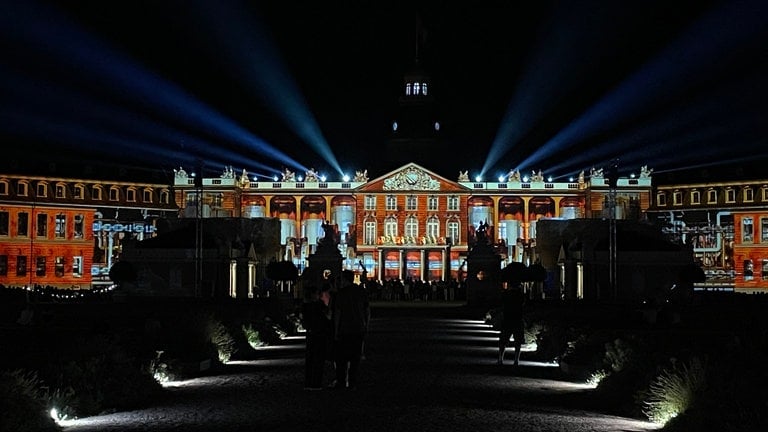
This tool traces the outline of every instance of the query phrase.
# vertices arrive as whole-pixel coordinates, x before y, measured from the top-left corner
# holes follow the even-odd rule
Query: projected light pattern
[[[199,20],[200,26],[206,29],[205,34],[217,38],[219,43],[215,44],[215,52],[226,54],[226,64],[235,76],[250,88],[254,95],[261,97],[267,105],[275,108],[276,112],[295,134],[322,156],[339,175],[343,175],[343,171],[310,111],[297,86],[285,69],[277,51],[269,42],[270,38],[262,23],[252,14],[242,9],[236,9],[232,2],[215,3],[205,2],[197,2],[202,19]]]
[[[519,166],[533,166],[545,162],[556,154],[607,134],[612,133],[669,102],[704,84],[713,75],[723,74],[730,59],[746,47],[765,40],[766,27],[764,21],[766,3],[762,2],[730,2],[701,18],[651,62],[630,77],[523,161]],[[587,148],[577,159],[582,162],[602,163],[637,146],[630,138],[625,141],[612,141]],[[680,153],[675,140],[668,140],[665,144],[668,151],[655,160],[643,162],[657,164],[679,162]],[[729,154],[729,146],[720,145],[721,156]],[[727,115],[723,101],[720,101],[719,114]],[[661,125],[657,125],[659,134],[666,133]],[[695,120],[701,125],[702,118]],[[733,80],[740,77],[725,77]],[[729,142],[721,138],[720,142]]]
[[[238,144],[241,151],[254,152],[263,157],[300,169],[307,169],[285,154],[239,126],[229,119],[194,98],[175,85],[164,80],[96,41],[69,23],[52,9],[44,9],[29,2],[21,2],[7,13],[2,15],[0,28],[7,40],[45,57],[51,60],[51,71],[31,71],[31,73],[48,73],[62,69],[61,74],[74,73],[77,80],[86,80],[88,91],[94,93],[106,92],[122,101],[137,104],[159,116],[168,117],[190,129],[214,136],[222,141]],[[195,157],[207,154],[223,154],[220,147],[198,141],[199,147],[194,149],[199,152]],[[251,158],[240,158],[252,166],[266,167],[260,164],[256,165]],[[125,153],[133,148],[115,148],[116,153]],[[133,124],[128,131],[133,132],[142,125]],[[16,82],[5,82],[5,86],[13,86]],[[34,131],[26,130],[18,133],[34,133]],[[164,140],[162,136],[155,136],[160,141]]]

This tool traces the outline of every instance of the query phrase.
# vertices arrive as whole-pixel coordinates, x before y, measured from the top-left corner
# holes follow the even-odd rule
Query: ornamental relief
[[[384,180],[383,190],[440,190],[440,182],[436,180],[421,170],[411,167],[400,172],[389,178]]]

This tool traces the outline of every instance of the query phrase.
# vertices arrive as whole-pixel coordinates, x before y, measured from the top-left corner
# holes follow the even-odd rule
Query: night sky
[[[768,160],[768,7],[764,1],[701,1],[358,2],[148,1],[74,1],[46,3],[4,1],[4,18],[0,18],[1,82],[0,140],[19,154],[5,160],[8,172],[23,164],[34,149],[34,160],[90,160],[139,166],[168,173],[179,166],[219,171],[226,165],[267,176],[287,166],[297,171],[311,166],[336,178],[338,168],[350,174],[365,168],[373,178],[390,170],[377,151],[388,137],[404,75],[416,60],[430,75],[440,117],[444,154],[414,156],[414,161],[454,181],[459,169],[494,177],[513,168],[564,177],[618,160],[624,176],[648,164],[658,182],[768,178],[763,167]]]

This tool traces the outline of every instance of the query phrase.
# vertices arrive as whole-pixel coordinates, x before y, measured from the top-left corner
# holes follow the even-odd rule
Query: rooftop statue
[[[512,169],[508,174],[508,181],[511,182],[520,182],[521,180],[521,175],[519,171],[520,170],[516,170]]]
[[[353,179],[354,182],[367,182],[368,180],[367,169],[362,171],[356,171],[355,175]]]
[[[307,182],[318,182],[319,178],[317,172],[313,169],[315,168],[310,168],[307,172],[306,170],[304,181]]]
[[[653,169],[650,169],[646,166],[648,165],[645,165],[641,167],[640,172],[640,178],[644,178],[645,179],[650,178],[653,171]]]
[[[539,170],[537,174],[534,170],[534,172],[532,172],[531,181],[534,182],[542,182],[544,181],[544,177],[541,170]]]
[[[177,178],[188,178],[188,174],[187,173],[183,168],[184,167],[180,167],[178,170],[174,169],[176,179]]]
[[[287,168],[286,167],[282,174],[282,178],[281,181],[284,182],[295,182],[295,173],[294,173]]]
[[[239,181],[242,185],[246,185],[249,184],[249,181],[246,169],[243,169],[242,172],[241,177],[240,175]]]
[[[223,172],[220,177],[220,178],[229,179],[235,178],[233,166],[225,166]]]
[[[597,169],[595,169],[594,166],[591,170],[590,174],[590,178],[595,178],[595,179],[599,178],[603,178],[603,168]]]
[[[578,176],[578,183],[585,183],[585,173],[582,169],[580,172]]]
[[[470,180],[468,175],[468,171],[459,171],[458,180],[458,182],[469,182]]]

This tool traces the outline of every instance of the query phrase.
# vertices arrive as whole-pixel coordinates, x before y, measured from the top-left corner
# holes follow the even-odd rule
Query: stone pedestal
[[[491,245],[486,242],[478,242],[467,255],[467,304],[471,306],[485,306],[492,307],[496,306],[500,303],[501,283],[500,274],[501,256],[495,253]]]

